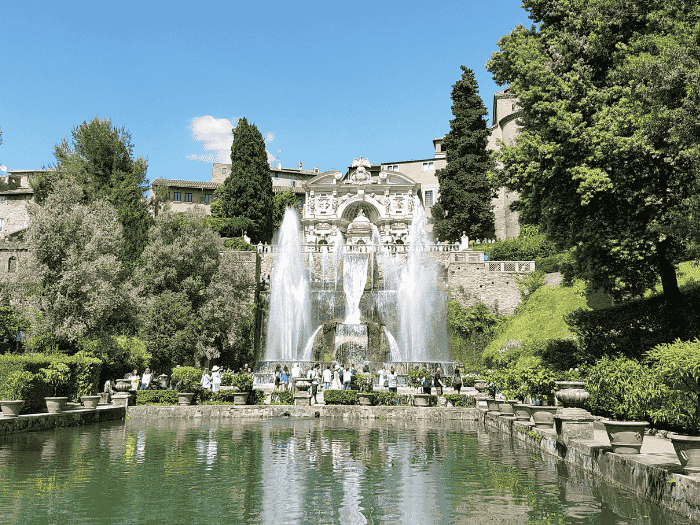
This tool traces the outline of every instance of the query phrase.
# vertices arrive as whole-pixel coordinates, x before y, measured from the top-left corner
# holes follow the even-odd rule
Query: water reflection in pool
[[[0,523],[181,523],[185,524],[266,523],[358,524],[363,523],[534,523],[583,523],[592,524],[667,523],[682,524],[688,521],[600,481],[551,457],[530,451],[498,433],[492,433],[476,425],[449,425],[439,430],[418,422],[400,424],[383,421],[361,422],[292,419],[236,421],[226,419],[197,421],[131,421],[13,436],[0,440]]]

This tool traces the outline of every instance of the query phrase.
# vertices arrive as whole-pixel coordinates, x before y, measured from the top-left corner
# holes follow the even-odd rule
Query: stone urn
[[[194,393],[188,393],[178,392],[178,405],[183,406],[187,406],[191,405],[193,397],[194,397]]]
[[[114,386],[113,387],[115,391],[120,392],[127,392],[131,389],[131,384],[130,380],[126,379],[117,379]]]
[[[61,413],[63,410],[68,400],[68,397],[45,397],[45,400],[47,407],[48,412],[51,414]]]
[[[530,406],[522,403],[518,403],[513,406],[514,414],[516,421],[529,422],[531,417]]]
[[[530,405],[531,416],[536,428],[554,429],[554,415],[558,409],[554,406],[534,405]]]
[[[3,416],[7,418],[11,418],[18,417],[24,402],[23,400],[0,400],[0,407],[2,411]]]
[[[590,395],[585,389],[585,382],[577,381],[557,381],[556,383],[559,389],[555,394],[556,399],[566,408],[582,408]]]
[[[499,408],[500,415],[506,417],[511,418],[515,418],[514,404],[517,402],[513,401],[506,401],[498,404]]]
[[[90,410],[96,410],[98,404],[99,404],[101,398],[98,394],[97,396],[81,396],[81,400],[82,402],[83,408]]]
[[[605,427],[608,437],[614,453],[623,454],[639,454],[643,443],[644,433],[649,424],[647,421],[624,421],[604,420],[602,422]]]
[[[422,394],[418,393],[413,395],[413,402],[414,406],[419,407],[430,407],[430,394]]]
[[[358,393],[358,397],[359,405],[364,406],[372,406],[374,398],[374,394],[372,393]]]
[[[676,434],[673,433],[669,435],[682,468],[683,468],[690,474],[700,474],[700,436],[691,436]]]
[[[484,381],[476,381],[474,385],[474,387],[479,393],[483,393],[487,391],[488,390],[488,386],[486,382]]]

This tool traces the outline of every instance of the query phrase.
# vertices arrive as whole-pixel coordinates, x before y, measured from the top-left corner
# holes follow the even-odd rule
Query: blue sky
[[[266,136],[268,154],[284,166],[344,170],[360,155],[375,163],[433,157],[432,139],[449,131],[452,86],[460,77],[460,64],[474,69],[487,110],[491,113],[493,94],[499,90],[484,66],[503,35],[520,23],[529,25],[526,11],[514,0],[419,2],[408,1],[304,2],[190,2],[186,3],[134,2],[43,2],[4,0],[0,5],[0,127],[3,133],[0,160],[9,169],[38,169],[53,162],[53,147],[77,125],[98,115],[131,132],[135,155],[149,159],[148,179],[163,178],[211,180],[211,162],[228,162],[232,137],[229,129],[243,116]]]

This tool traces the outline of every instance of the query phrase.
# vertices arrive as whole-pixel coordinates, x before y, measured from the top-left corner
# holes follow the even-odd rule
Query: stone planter
[[[649,423],[644,421],[622,421],[604,420],[603,423],[609,438],[614,453],[623,454],[639,454],[641,449],[645,430]]]
[[[374,394],[372,393],[358,393],[358,395],[359,405],[366,406],[372,406],[374,398]]]
[[[689,473],[696,474],[700,473],[700,436],[689,436],[674,434],[670,434],[670,438],[682,467]]]
[[[520,403],[513,405],[515,419],[518,421],[529,422],[531,418],[530,406]]]
[[[557,407],[553,406],[534,405],[530,405],[531,416],[536,428],[550,429],[554,429],[554,415],[557,411]]]
[[[45,401],[47,406],[48,411],[50,414],[57,413],[61,413],[63,410],[68,400],[68,397],[45,397]]]
[[[585,389],[585,383],[576,381],[558,381],[556,383],[560,390],[558,390],[555,394],[556,399],[565,407],[570,408],[582,408],[590,395]]]
[[[419,407],[429,407],[430,405],[430,395],[428,394],[414,394],[413,397],[413,402],[414,406]]]
[[[490,398],[486,400],[488,409],[488,412],[500,412],[500,406],[498,402],[494,399]]]
[[[3,416],[7,418],[11,418],[18,417],[24,402],[23,400],[2,400],[0,403],[0,407],[2,411]]]
[[[101,398],[98,394],[97,396],[81,396],[81,400],[84,408],[90,410],[96,410],[98,404],[99,404]]]
[[[129,400],[130,396],[128,392],[118,392],[112,396],[112,402],[113,406],[118,407],[124,407],[126,408],[129,404]]]
[[[247,391],[245,392],[234,392],[233,394],[234,400],[233,404],[236,405],[246,405],[248,400],[249,392]]]
[[[294,405],[305,406],[311,406],[311,396],[306,392],[299,392],[294,394]]]
[[[498,403],[499,411],[501,416],[510,417],[514,418],[515,416],[514,407],[515,401],[506,401],[508,402]]]
[[[193,397],[194,397],[194,393],[186,393],[178,392],[178,405],[182,406],[186,406],[191,405]]]

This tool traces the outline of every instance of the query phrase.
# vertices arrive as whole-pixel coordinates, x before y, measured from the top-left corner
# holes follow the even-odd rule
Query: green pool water
[[[545,454],[528,449],[516,441],[472,423],[434,427],[424,423],[361,422],[344,420],[287,418],[266,420],[125,421],[0,438],[0,524],[225,524],[229,523],[378,524],[486,524],[530,523],[535,524],[684,524],[690,522]]]

